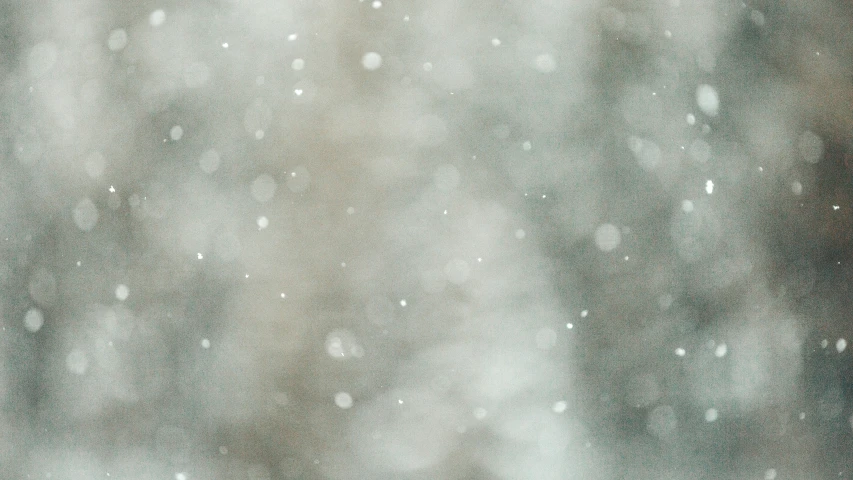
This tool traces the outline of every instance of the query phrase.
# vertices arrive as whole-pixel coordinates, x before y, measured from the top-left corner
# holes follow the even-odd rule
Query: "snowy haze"
[[[233,0],[164,1],[37,0],[0,3],[0,144],[3,153],[0,186],[0,477],[61,480],[496,479],[514,480],[851,478],[853,474],[853,384],[851,304],[853,219],[853,5],[840,0],[477,1]]]

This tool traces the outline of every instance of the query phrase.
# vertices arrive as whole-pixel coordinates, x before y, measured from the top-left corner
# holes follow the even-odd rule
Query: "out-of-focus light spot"
[[[184,67],[184,84],[189,88],[200,88],[207,84],[207,81],[210,80],[210,69],[205,62],[194,62]]]
[[[214,149],[209,149],[203,153],[199,159],[199,165],[202,171],[208,174],[210,174],[218,170],[221,161],[219,153]]]
[[[582,318],[586,318],[588,316],[589,312],[589,311],[585,309],[581,311],[580,316]]]
[[[99,216],[97,208],[91,200],[87,198],[85,198],[76,205],[72,213],[73,220],[76,226],[81,230],[86,232],[90,231],[94,228],[98,221]]]
[[[821,160],[824,152],[824,144],[822,138],[816,134],[807,130],[800,134],[797,140],[797,148],[801,158],[807,163],[816,164]]]
[[[44,319],[43,314],[40,309],[36,308],[30,308],[26,313],[24,319],[24,325],[27,330],[34,333],[40,330],[44,323]]]
[[[264,138],[265,134],[264,130],[257,130],[255,133],[255,138],[256,140],[260,140]]]
[[[716,116],[719,111],[719,97],[716,89],[711,86],[706,84],[702,84],[697,87],[696,94],[696,102],[702,112],[709,116]]]
[[[556,70],[556,60],[553,55],[547,53],[543,53],[538,55],[535,59],[535,69],[542,73],[550,73]]]
[[[377,9],[381,8],[382,7],[382,3],[380,0],[376,0],[372,2],[372,8]]]
[[[200,343],[202,348],[207,349],[209,349],[211,345],[210,340],[206,338],[203,338]]]
[[[522,229],[518,229],[515,231],[515,235],[516,239],[521,240],[525,238],[526,236],[526,232]]]
[[[271,175],[267,174],[261,174],[253,181],[250,187],[250,191],[253,198],[260,203],[264,203],[270,201],[275,194],[277,188],[277,184]]]
[[[129,287],[124,284],[119,284],[115,290],[115,295],[118,300],[124,301],[128,298],[129,294]]]
[[[448,281],[454,284],[460,285],[466,282],[470,276],[471,270],[470,266],[465,260],[458,258],[451,259],[445,266],[443,270]]]
[[[88,368],[88,359],[85,353],[79,349],[74,349],[67,355],[65,363],[67,370],[74,374],[81,375],[85,374]]]
[[[535,341],[538,348],[542,350],[549,350],[556,345],[557,336],[556,332],[552,329],[548,328],[543,328],[538,330],[535,337]]]
[[[281,294],[280,292],[280,297],[281,299],[285,299],[286,298],[286,294],[282,292]]]
[[[720,358],[724,357],[727,353],[727,345],[724,343],[720,343],[722,344],[717,345],[715,349],[714,353],[716,357]]]
[[[532,145],[530,141],[524,141],[522,145],[522,149],[525,151],[529,151],[532,149]]]
[[[399,302],[402,307],[406,307],[407,305],[407,301],[405,299],[401,299],[400,302]]]
[[[708,195],[712,194],[714,189],[714,182],[711,180],[707,180],[705,184],[705,190]]]
[[[28,72],[34,77],[39,77],[47,73],[52,69],[56,62],[58,57],[58,48],[53,42],[42,42],[35,45],[30,52],[28,59]]]
[[[179,472],[175,474],[175,480],[187,480],[187,478],[188,478],[186,474],[182,472]]]
[[[152,12],[149,16],[149,22],[151,26],[155,27],[159,27],[164,23],[166,18],[166,14],[164,10],[159,9]]]
[[[840,353],[842,353],[847,347],[847,343],[846,339],[842,338],[839,338],[836,343],[836,350]]]
[[[257,223],[259,230],[262,230],[268,227],[269,223],[269,222],[268,218],[264,216],[261,216],[257,218]]]
[[[566,411],[567,409],[567,402],[562,400],[554,403],[552,407],[552,411],[556,413],[562,413]]]
[[[288,41],[294,41],[298,38],[298,34],[294,33],[288,35]]]
[[[291,66],[292,69],[298,71],[303,70],[305,66],[305,61],[301,58],[297,58],[292,61]]]
[[[633,136],[628,137],[628,146],[637,161],[642,168],[647,171],[652,170],[659,165],[662,157],[662,153],[660,147],[652,141]]]
[[[803,187],[802,183],[798,181],[794,181],[791,185],[791,191],[796,195],[801,195],[803,191]]]
[[[116,52],[122,50],[127,45],[128,41],[128,37],[127,32],[122,28],[111,30],[108,36],[107,43],[109,50]]]
[[[330,332],[326,337],[325,344],[325,348],[328,355],[338,360],[346,360],[352,357],[359,358],[359,354],[363,355],[363,349],[359,346],[355,336],[351,331],[341,329]]]
[[[482,407],[478,407],[474,409],[473,414],[474,418],[478,420],[483,420],[487,415],[487,410]]]
[[[179,125],[174,125],[170,130],[170,137],[173,141],[177,141],[181,139],[184,133],[183,128]]]
[[[227,49],[229,47],[229,43],[227,42],[223,42],[221,45],[223,49]]]
[[[718,411],[714,408],[710,408],[705,411],[705,421],[710,423],[716,421],[718,418]]]
[[[688,124],[689,125],[695,125],[696,121],[696,116],[691,113],[686,115],[686,120]]]
[[[491,41],[492,46],[497,47],[501,45],[501,40],[497,38],[492,38]]]
[[[766,480],[773,480],[775,479],[777,475],[777,471],[772,468],[765,471],[764,478]]]
[[[353,404],[353,400],[350,394],[346,392],[337,392],[334,397],[334,401],[337,406],[342,409],[347,409],[351,408]]]
[[[351,215],[355,213],[355,211],[354,207],[351,207],[351,206],[346,209],[346,213],[349,215]]]
[[[686,350],[683,348],[679,347],[675,349],[675,354],[680,357],[684,357],[686,354]]]
[[[382,58],[380,54],[375,52],[369,52],[364,54],[361,60],[362,65],[366,70],[370,71],[374,71],[380,68],[382,64]]]
[[[821,348],[827,348],[827,347],[829,343],[827,339],[823,339],[820,344],[821,344]]]
[[[298,96],[301,96],[303,94],[303,90],[301,89],[294,89],[294,94]]]
[[[597,248],[604,252],[608,252],[617,248],[621,242],[621,234],[618,228],[614,224],[601,224],[596,230],[594,234],[594,241]]]
[[[573,329],[573,323],[567,323],[566,325],[567,329]]]
[[[84,167],[88,176],[93,179],[99,178],[104,172],[106,161],[104,157],[101,153],[96,151],[90,154],[85,160]]]

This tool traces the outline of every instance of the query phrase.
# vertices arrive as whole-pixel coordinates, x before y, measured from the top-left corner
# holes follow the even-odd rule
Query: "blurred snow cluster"
[[[0,2],[0,140],[3,174],[0,178],[0,477],[40,479],[376,479],[851,478],[853,474],[853,366],[850,353],[853,219],[853,4],[832,0],[678,0],[533,2],[216,0],[169,1],[37,0]]]

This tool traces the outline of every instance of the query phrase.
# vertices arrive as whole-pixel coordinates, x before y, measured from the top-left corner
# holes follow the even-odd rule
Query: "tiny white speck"
[[[716,357],[720,358],[724,357],[727,353],[727,345],[724,343],[720,343],[722,344],[717,345],[714,353]]]
[[[483,259],[480,257],[478,257],[477,260],[477,262],[482,262]]]
[[[376,0],[372,2],[372,8],[377,9],[381,8],[382,4],[382,2],[378,0]]]
[[[802,183],[798,181],[794,181],[791,185],[791,191],[796,195],[801,195],[803,191],[803,187]]]
[[[836,348],[839,353],[842,353],[847,347],[847,343],[846,339],[842,338],[839,338],[836,343]]]
[[[403,307],[407,306],[407,301],[404,299],[403,299],[399,302],[402,307]]]
[[[301,96],[303,93],[303,89],[294,89],[294,94],[297,96]]]
[[[227,49],[229,46],[230,45],[226,42],[225,42],[221,44],[222,46],[222,48]]]
[[[497,47],[501,45],[501,40],[497,38],[492,38],[491,43],[494,47]]]
[[[408,22],[410,18],[409,15],[405,15],[403,18],[404,23],[405,22]]]
[[[834,205],[832,206],[833,210],[839,210],[840,208],[840,206],[838,205]]]
[[[255,131],[255,138],[258,140],[260,140],[264,138],[265,134],[264,130],[263,130],[260,129]]]
[[[405,402],[401,399],[398,399],[398,404],[402,405]]]
[[[203,254],[201,253],[197,253],[197,258],[198,260],[202,260],[203,258]]]
[[[712,180],[707,180],[705,184],[705,190],[708,195],[712,194],[714,189],[714,184]]]
[[[248,279],[249,278],[249,274],[245,274],[245,278]]]
[[[259,230],[262,230],[268,227],[269,223],[269,219],[265,216],[261,216],[257,218],[257,223]]]
[[[680,357],[682,357],[686,355],[686,350],[683,348],[680,347],[675,349],[675,354]]]
[[[667,38],[672,38],[672,32],[669,30],[665,30],[664,32],[664,36]]]
[[[696,116],[691,113],[689,114],[687,114],[686,119],[687,123],[692,126],[693,125],[696,123]]]
[[[211,346],[209,339],[205,338],[201,340],[201,347],[205,349],[206,349],[210,348],[210,344]]]
[[[288,41],[294,41],[298,38],[298,34],[294,33],[288,35]]]
[[[285,297],[286,299],[286,294],[282,292],[280,295],[280,298],[284,299]]]
[[[566,325],[567,329],[573,329],[573,324],[571,323],[567,323]]]
[[[341,267],[344,268],[346,267],[346,263],[345,262],[341,262]]]
[[[448,210],[445,209],[443,212],[444,215],[447,215],[448,214]]]
[[[182,472],[179,472],[175,474],[175,480],[187,480],[187,476],[186,474]]]

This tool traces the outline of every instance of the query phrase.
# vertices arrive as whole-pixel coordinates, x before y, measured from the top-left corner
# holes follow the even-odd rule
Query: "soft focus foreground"
[[[553,2],[199,0],[154,2],[8,0],[2,4],[0,233],[3,330],[0,334],[0,477],[43,479],[513,479],[511,480],[759,478],[853,478],[853,367],[850,348],[853,131],[853,5],[840,0]]]

